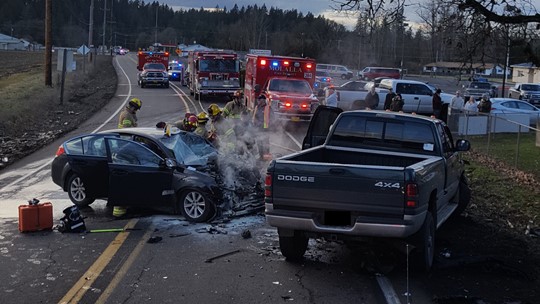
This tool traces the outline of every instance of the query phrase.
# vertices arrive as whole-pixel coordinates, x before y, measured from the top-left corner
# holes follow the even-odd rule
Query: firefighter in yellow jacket
[[[137,98],[132,98],[127,104],[119,116],[118,128],[124,128],[137,127],[137,119],[136,112],[140,109],[142,105],[142,101]],[[127,212],[127,208],[123,206],[113,206],[113,216],[116,218],[121,218],[125,216]]]
[[[141,100],[137,98],[132,98],[128,103],[121,113],[119,117],[118,128],[122,128],[137,127],[137,119],[136,112],[141,108],[142,104]]]

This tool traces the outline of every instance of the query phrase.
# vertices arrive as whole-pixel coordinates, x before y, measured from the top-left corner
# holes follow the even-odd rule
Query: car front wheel
[[[90,196],[87,191],[86,187],[81,177],[74,173],[68,179],[67,189],[68,195],[70,199],[73,203],[79,207],[85,207],[89,205],[94,202],[95,198]]]
[[[205,222],[213,218],[216,214],[216,208],[214,204],[205,194],[200,191],[193,189],[188,189],[190,190],[183,191],[178,201],[178,208],[186,219],[191,222]]]

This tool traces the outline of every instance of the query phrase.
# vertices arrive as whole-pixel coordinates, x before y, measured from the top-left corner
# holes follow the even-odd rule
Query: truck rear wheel
[[[429,210],[421,228],[412,238],[413,244],[416,248],[415,256],[413,258],[414,263],[413,266],[416,270],[425,272],[429,272],[432,266],[434,258],[435,246],[435,231],[436,229],[433,217]]]
[[[293,236],[285,236],[279,235],[279,239],[280,249],[284,257],[288,260],[294,261],[298,261],[302,259],[304,254],[307,249],[309,238],[308,238],[297,231],[295,231]]]
[[[461,215],[468,206],[470,202],[471,196],[471,190],[465,177],[461,177],[459,184],[459,188],[456,194],[455,201],[456,199],[458,205],[456,209],[452,215],[453,219]]]

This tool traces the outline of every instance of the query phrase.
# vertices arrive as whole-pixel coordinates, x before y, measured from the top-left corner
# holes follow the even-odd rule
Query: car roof
[[[164,136],[165,133],[164,130],[165,129],[146,127],[136,127],[134,128],[129,128],[115,129],[103,131],[99,132],[99,134],[114,133],[121,133],[137,135],[152,137],[153,138],[158,139]],[[174,135],[175,134],[183,132],[186,133],[188,132],[184,131],[178,129],[174,131]]]

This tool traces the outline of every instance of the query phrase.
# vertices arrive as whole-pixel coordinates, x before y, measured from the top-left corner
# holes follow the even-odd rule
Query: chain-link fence
[[[489,156],[492,158],[523,171],[534,174],[536,178],[540,178],[540,131],[538,126],[539,116],[532,117],[528,114],[490,113],[483,113],[459,111],[452,110],[447,119],[448,125],[451,130],[455,138],[464,138],[470,141],[472,150]],[[531,125],[537,125],[533,128]]]

